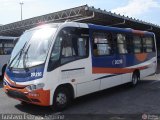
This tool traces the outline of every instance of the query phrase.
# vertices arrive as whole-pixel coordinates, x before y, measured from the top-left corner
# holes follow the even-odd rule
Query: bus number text
[[[123,60],[121,59],[117,60],[113,60],[112,64],[118,65],[119,64],[123,64]]]
[[[38,77],[42,76],[42,72],[33,72],[32,74],[31,72],[31,77]]]

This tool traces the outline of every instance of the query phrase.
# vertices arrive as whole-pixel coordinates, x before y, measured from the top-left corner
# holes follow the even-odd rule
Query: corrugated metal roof
[[[1,26],[0,27],[0,35],[11,36],[19,36],[26,30],[32,28],[41,24],[48,23],[59,22],[63,22],[67,20],[74,21],[89,23],[97,24],[102,25],[109,26],[113,26],[125,28],[130,28],[148,31],[154,32],[159,39],[160,35],[160,26],[155,24],[150,23],[137,19],[126,16],[121,15],[119,14],[113,13],[109,11],[93,8],[95,7],[89,7],[88,5],[85,5],[81,6],[52,13],[36,17],[8,24]]]

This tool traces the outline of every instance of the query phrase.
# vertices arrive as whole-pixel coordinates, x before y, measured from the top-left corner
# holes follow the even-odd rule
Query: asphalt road
[[[128,87],[128,84],[116,87],[99,92],[84,96],[74,100],[72,104],[69,108],[64,111],[59,113],[55,113],[48,107],[41,107],[33,105],[26,105],[28,106],[21,105],[19,101],[10,98],[3,92],[2,83],[0,83],[0,114],[9,114],[7,113],[14,114],[29,114],[35,116],[43,115],[41,116],[44,117],[49,116],[54,114],[59,115],[69,115],[73,115],[73,114],[81,117],[85,115],[92,116],[90,119],[93,119],[93,115],[97,114],[96,115],[98,116],[94,116],[97,120],[99,117],[106,118],[101,116],[105,115],[109,115],[116,116],[122,114],[122,115],[126,115],[130,118],[135,118],[133,117],[137,115],[141,116],[143,113],[148,114],[159,114],[160,112],[160,81],[160,74],[156,75],[158,76],[151,76],[139,81],[139,84],[134,88]],[[40,118],[36,118],[34,119],[38,119]]]

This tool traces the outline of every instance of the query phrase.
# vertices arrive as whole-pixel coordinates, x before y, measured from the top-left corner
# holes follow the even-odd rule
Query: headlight
[[[36,85],[31,85],[26,87],[27,90],[31,91],[43,88],[45,85],[44,83],[40,83]]]

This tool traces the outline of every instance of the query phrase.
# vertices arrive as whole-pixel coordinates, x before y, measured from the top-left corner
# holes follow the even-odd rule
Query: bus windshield
[[[42,64],[44,63],[47,56],[48,51],[50,46],[50,43],[52,39],[52,35],[53,37],[57,29],[58,28],[52,27],[54,28],[49,27],[45,27],[47,28],[43,28],[31,30],[24,33],[20,38],[18,42],[13,50],[12,55],[11,53],[11,58],[9,62],[9,67],[12,68],[27,68]]]

